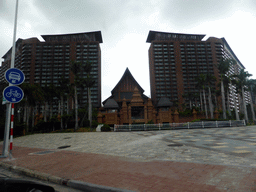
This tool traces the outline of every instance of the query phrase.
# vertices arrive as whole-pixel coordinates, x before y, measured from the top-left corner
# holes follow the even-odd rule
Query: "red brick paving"
[[[138,191],[167,192],[171,191],[184,192],[212,192],[233,191],[237,192],[252,191],[256,191],[256,169],[250,167],[250,172],[241,174],[239,168],[229,166],[213,165],[165,161],[140,162],[121,157],[96,154],[67,151],[64,150],[42,155],[32,155],[33,152],[46,151],[43,149],[20,147],[14,147],[13,152],[14,161],[5,161],[14,165],[68,179],[78,180],[101,185],[114,187]],[[228,172],[229,171],[236,172],[239,182],[234,182],[230,177],[223,175],[224,171]],[[2,162],[6,159],[0,159]]]

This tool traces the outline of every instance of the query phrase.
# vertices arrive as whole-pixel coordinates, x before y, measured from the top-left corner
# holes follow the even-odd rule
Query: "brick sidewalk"
[[[212,165],[166,161],[139,162],[135,159],[113,156],[88,153],[75,152],[66,150],[58,150],[52,153],[47,153],[43,155],[30,154],[37,152],[46,150],[42,149],[22,147],[15,146],[13,152],[13,157],[16,159],[8,162],[5,158],[0,160],[17,166],[49,174],[66,179],[70,179],[83,181],[95,184],[137,191],[146,191],[167,192],[172,191],[183,192],[203,192],[214,191],[218,192],[225,191],[229,192],[233,191],[237,192],[256,191],[256,169],[249,167],[236,167],[216,165]]]

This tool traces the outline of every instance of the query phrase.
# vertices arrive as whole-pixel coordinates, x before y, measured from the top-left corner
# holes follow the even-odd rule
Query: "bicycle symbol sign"
[[[24,94],[21,88],[20,88],[16,86],[9,86],[5,88],[3,92],[3,96],[7,99],[6,100],[12,103],[17,103],[21,101],[24,95]]]

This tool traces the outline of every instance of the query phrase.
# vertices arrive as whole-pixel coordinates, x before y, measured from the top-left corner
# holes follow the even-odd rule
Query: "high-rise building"
[[[102,43],[102,36],[100,30],[95,32],[90,32],[70,34],[46,35],[41,35],[44,41],[40,41],[38,38],[20,39],[17,40],[16,45],[15,68],[21,69],[25,75],[25,83],[35,84],[39,84],[43,87],[47,85],[52,84],[57,86],[60,79],[63,76],[71,81],[71,83],[74,82],[74,76],[70,69],[70,65],[71,61],[76,61],[81,62],[84,66],[88,60],[92,67],[90,75],[93,79],[95,83],[91,89],[92,103],[94,107],[101,107],[101,54],[100,43]],[[12,48],[2,57],[4,60],[0,69],[0,81],[4,81],[4,74],[7,69],[10,68],[11,52]],[[85,107],[87,102],[87,89],[78,88],[79,102],[79,107]],[[59,105],[56,102],[54,108],[56,113]],[[83,71],[82,77],[86,75]]]
[[[230,73],[238,73],[244,67],[232,50],[225,39],[226,38],[219,38],[211,37],[206,40],[202,40],[206,35],[192,34],[168,33],[164,32],[150,31],[147,38],[146,42],[151,43],[149,50],[149,65],[150,75],[151,97],[154,104],[157,104],[161,98],[167,98],[173,102],[178,102],[180,107],[184,101],[187,105],[189,101],[184,95],[190,93],[199,95],[199,90],[196,79],[200,74],[211,74],[215,76],[217,81],[212,83],[216,90],[220,79],[217,65],[221,58],[229,59],[234,59],[237,65],[231,66]],[[195,100],[199,105],[199,96]],[[232,104],[232,98],[229,96],[230,103]]]

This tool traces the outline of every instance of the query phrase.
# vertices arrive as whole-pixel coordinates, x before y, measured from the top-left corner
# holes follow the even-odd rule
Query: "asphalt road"
[[[66,186],[59,185],[45,181],[40,180],[22,175],[16,173],[8,170],[1,167],[0,168],[0,177],[8,177],[12,178],[25,179],[25,180],[37,182],[50,186],[54,188],[56,192],[81,192],[81,190],[77,190]]]

